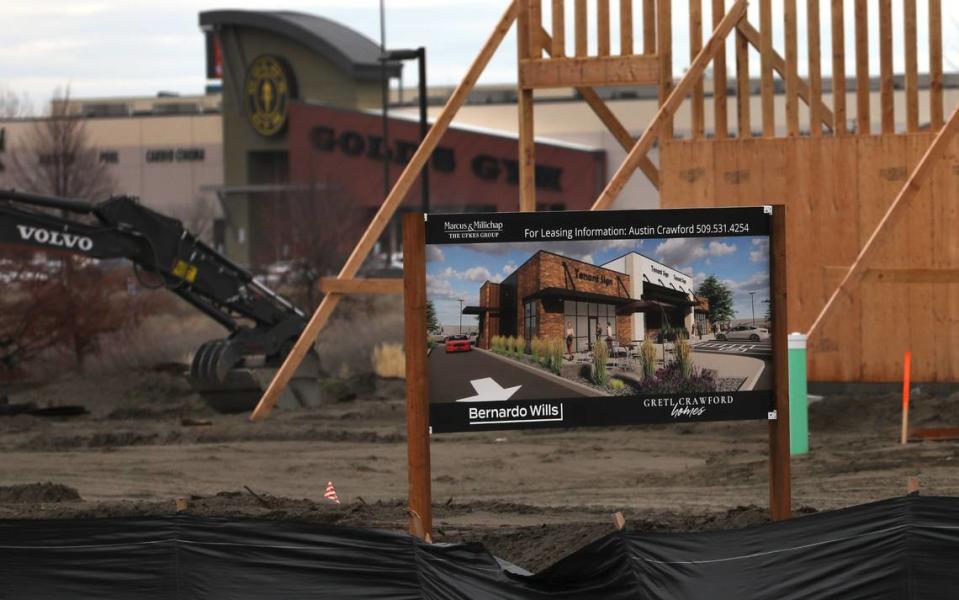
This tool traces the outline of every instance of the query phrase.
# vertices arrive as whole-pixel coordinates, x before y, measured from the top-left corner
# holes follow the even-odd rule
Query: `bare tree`
[[[99,161],[98,151],[91,143],[83,118],[68,114],[69,90],[62,92],[56,90],[49,117],[35,121],[32,127],[22,140],[17,140],[16,145],[10,144],[10,180],[17,188],[35,193],[98,200],[107,198],[115,188],[115,181],[106,164]]]
[[[170,216],[180,220],[183,224],[184,228],[208,243],[212,242],[214,224],[220,213],[216,200],[202,194],[197,194],[191,202],[179,204],[171,208],[168,212]]]
[[[316,286],[320,277],[336,275],[362,233],[364,210],[343,194],[323,184],[314,184],[306,188],[282,193],[260,203],[260,222],[267,241],[260,250],[258,260],[262,265],[280,262],[287,266],[280,283],[291,286],[294,300],[311,310],[318,302]]]
[[[33,107],[29,97],[26,93],[18,94],[6,86],[0,86],[0,119],[9,119],[26,117],[31,115],[33,111]]]
[[[131,325],[125,279],[105,271],[93,260],[68,254],[11,251],[2,256],[8,278],[12,278],[0,305],[3,317],[0,321],[0,355],[8,369],[21,365],[52,346],[64,347],[75,357],[77,367],[82,370],[85,355],[96,350],[101,335]],[[55,93],[50,117],[36,121],[26,136],[10,144],[9,179],[15,187],[27,192],[90,200],[106,199],[112,192],[116,183],[105,164],[99,162],[97,149],[91,144],[83,119],[67,114],[68,93]]]

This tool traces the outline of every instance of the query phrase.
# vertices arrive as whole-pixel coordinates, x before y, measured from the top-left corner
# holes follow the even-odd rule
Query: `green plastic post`
[[[793,333],[788,336],[788,354],[790,425],[790,449],[792,455],[799,455],[809,453],[808,426],[807,369],[806,335],[798,333]]]

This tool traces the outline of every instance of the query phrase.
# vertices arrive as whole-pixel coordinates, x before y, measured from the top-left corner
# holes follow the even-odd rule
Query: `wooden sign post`
[[[772,214],[770,244],[770,280],[772,308],[772,324],[773,388],[777,418],[769,421],[770,503],[770,516],[775,521],[791,518],[791,469],[789,407],[789,386],[787,344],[788,334],[787,320],[786,237],[786,206],[774,205]]]
[[[429,433],[428,382],[427,377],[427,355],[425,225],[422,213],[410,213],[403,216],[404,279],[404,299],[407,411],[407,438],[409,487],[410,533],[422,538],[430,537],[432,529]]]

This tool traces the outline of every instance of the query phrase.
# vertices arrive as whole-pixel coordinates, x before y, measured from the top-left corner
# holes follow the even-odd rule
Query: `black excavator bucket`
[[[219,413],[234,413],[249,412],[253,410],[272,379],[279,365],[268,365],[264,362],[242,357],[231,340],[213,340],[200,346],[193,358],[189,378],[191,385],[209,406]],[[307,355],[279,400],[278,406],[282,408],[298,408],[318,405],[320,396],[319,381],[319,366],[317,357],[312,352]]]

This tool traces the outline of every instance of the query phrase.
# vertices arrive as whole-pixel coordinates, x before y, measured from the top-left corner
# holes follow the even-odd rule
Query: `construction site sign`
[[[773,387],[773,346],[787,341],[773,338],[770,245],[772,207],[709,209],[427,215],[425,226],[425,269],[428,352],[426,367],[430,427],[433,433],[481,430],[775,418]]]

